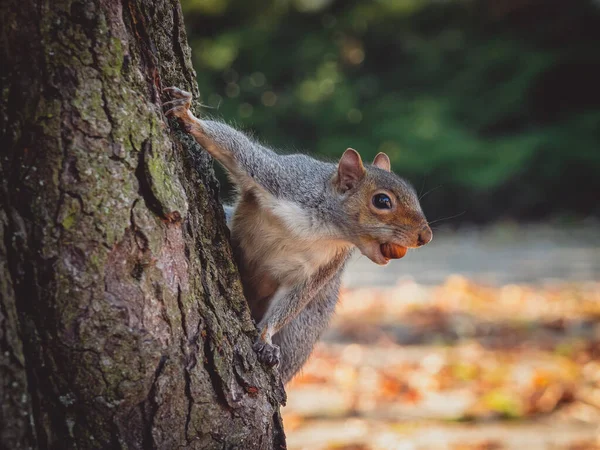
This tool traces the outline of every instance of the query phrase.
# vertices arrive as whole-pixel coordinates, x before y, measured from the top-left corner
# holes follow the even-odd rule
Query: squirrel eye
[[[380,193],[381,194],[377,194],[372,198],[372,202],[375,207],[379,209],[391,209],[392,207],[392,203],[390,198],[388,195]]]

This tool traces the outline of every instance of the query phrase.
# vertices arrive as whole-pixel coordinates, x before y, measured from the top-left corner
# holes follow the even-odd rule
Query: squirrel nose
[[[432,231],[430,227],[428,225],[424,225],[424,226],[419,233],[417,241],[417,246],[422,246],[428,243],[432,240]]]

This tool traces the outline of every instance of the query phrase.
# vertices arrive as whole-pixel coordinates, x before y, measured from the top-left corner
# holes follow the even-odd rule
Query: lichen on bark
[[[167,122],[161,110],[162,88],[173,84],[198,94],[178,1],[57,0],[49,2],[7,0],[0,7],[2,53],[0,123],[1,134],[0,197],[0,448],[285,448],[279,408],[286,396],[275,373],[260,366],[250,345],[255,332],[235,269],[210,158],[186,135]]]

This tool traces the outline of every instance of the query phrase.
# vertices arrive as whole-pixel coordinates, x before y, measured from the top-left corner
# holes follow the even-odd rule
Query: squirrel
[[[171,86],[164,91],[172,99],[164,103],[166,117],[176,117],[184,129],[215,159],[224,167],[238,191],[237,202],[228,211],[232,245],[240,273],[244,292],[259,332],[253,347],[260,362],[269,366],[278,366],[282,382],[288,383],[306,362],[322,332],[326,329],[338,300],[341,277],[348,260],[355,248],[378,265],[386,265],[391,258],[403,256],[407,248],[421,247],[432,239],[432,232],[421,208],[415,190],[408,182],[391,172],[389,157],[383,153],[378,154],[371,165],[364,165],[358,152],[347,148],[337,164],[320,161],[303,154],[281,155],[258,143],[224,123],[196,118],[190,110],[192,94]],[[391,245],[404,250],[400,256],[391,256],[384,250]]]

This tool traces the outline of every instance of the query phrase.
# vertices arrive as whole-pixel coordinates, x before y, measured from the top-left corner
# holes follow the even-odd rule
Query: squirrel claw
[[[191,100],[192,98],[192,94],[188,92],[173,86],[172,87],[168,87],[163,89],[163,92],[170,94],[173,98],[180,99],[186,99]]]
[[[257,341],[253,346],[253,348],[257,353],[258,358],[260,362],[269,366],[277,366],[280,361],[280,348],[275,345],[260,341]]]
[[[163,108],[166,109],[170,110],[175,109],[181,107],[189,107],[190,105],[190,100],[188,99],[183,98],[181,99],[176,99],[168,101],[163,103]]]
[[[165,111],[165,115],[168,117],[173,116],[179,118],[183,123],[189,122],[189,111],[191,106],[192,94],[175,87],[169,87],[162,90],[171,97],[171,100],[164,102],[162,106]]]

